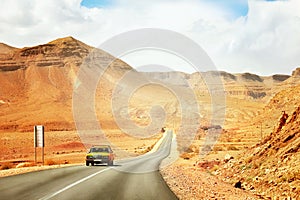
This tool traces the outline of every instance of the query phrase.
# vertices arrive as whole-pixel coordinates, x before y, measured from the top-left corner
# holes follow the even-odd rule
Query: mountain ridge
[[[113,58],[110,54],[90,46],[70,36],[69,37],[61,38],[37,46],[20,48],[7,47],[11,51],[0,51],[0,83],[2,87],[0,89],[0,122],[2,130],[31,130],[33,124],[48,123],[50,128],[54,130],[67,129],[75,129],[72,113],[72,94],[78,71],[81,64],[91,51],[95,51],[99,54],[101,59]],[[291,86],[297,84],[300,69],[296,69],[292,76],[282,75],[276,75],[265,77],[249,73],[233,74],[222,71],[214,71],[189,74],[182,72],[137,72],[127,64],[119,59],[115,59],[103,77],[103,83],[99,84],[103,94],[96,94],[97,99],[104,104],[110,104],[109,100],[112,96],[115,85],[127,72],[132,71],[138,75],[134,77],[154,79],[180,87],[184,90],[188,86],[198,93],[200,100],[204,96],[210,95],[202,76],[220,76],[227,97],[257,101],[267,102],[280,90]],[[163,102],[166,108],[178,113],[178,109],[171,108],[170,105],[178,105],[173,102]],[[102,113],[107,113],[111,112],[109,106]],[[106,114],[104,118],[113,118],[112,114]],[[149,91],[155,93],[155,88],[148,88]],[[161,93],[162,97],[168,93]],[[168,101],[166,97],[164,101]]]

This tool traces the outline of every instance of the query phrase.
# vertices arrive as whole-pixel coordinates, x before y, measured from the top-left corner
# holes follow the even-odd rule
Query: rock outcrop
[[[292,73],[292,76],[295,77],[300,77],[300,68],[296,68]]]

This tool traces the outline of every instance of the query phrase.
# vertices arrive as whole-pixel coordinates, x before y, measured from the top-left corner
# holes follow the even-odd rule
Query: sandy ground
[[[40,170],[45,168],[41,167],[42,163],[42,153],[41,148],[37,148],[37,164],[35,164],[34,149],[33,141],[34,143],[33,132],[13,132],[15,133],[0,132],[0,170],[0,177],[18,173],[22,173],[34,170]],[[58,167],[70,164],[83,164],[85,161],[85,156],[89,146],[84,146],[81,141],[81,139],[76,131],[58,131],[54,132],[45,132],[44,164],[45,166]],[[112,144],[116,159],[120,159],[126,157],[139,155],[150,151],[157,141],[161,138],[162,134],[157,134],[156,136],[146,139],[137,139],[124,134],[118,130],[107,130],[106,133],[108,139]],[[88,145],[94,145],[99,144],[99,140],[93,144]]]
[[[179,158],[174,162],[167,166],[161,167],[161,172],[163,177],[166,181],[172,191],[177,195],[179,199],[196,199],[221,199],[228,200],[226,199],[247,200],[258,199],[260,198],[251,193],[234,187],[234,184],[230,184],[222,180],[223,177],[218,177],[214,172],[219,169],[225,157],[235,157],[244,149],[244,145],[251,145],[251,143],[245,143],[245,141],[232,141],[229,133],[226,134],[222,135],[212,151],[205,156],[200,157],[198,148],[203,142],[203,138],[197,139],[194,141],[190,148],[190,153],[181,154]]]

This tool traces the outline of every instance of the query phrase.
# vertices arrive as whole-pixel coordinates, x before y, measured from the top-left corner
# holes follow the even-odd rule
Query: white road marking
[[[39,199],[40,200],[48,200],[57,195],[77,185],[97,175],[103,172],[110,170],[112,168],[107,168],[103,170],[102,170],[88,176],[73,183],[52,194],[51,194]]]

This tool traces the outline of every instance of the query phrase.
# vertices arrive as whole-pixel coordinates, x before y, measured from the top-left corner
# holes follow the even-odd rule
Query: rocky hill
[[[0,54],[8,54],[12,52],[18,48],[15,48],[3,43],[0,43]]]
[[[18,49],[4,44],[0,46],[0,89],[0,131],[32,131],[32,127],[37,124],[42,124],[46,126],[46,131],[65,130],[75,130],[72,102],[73,94],[74,89],[81,80],[77,80],[79,69],[84,60],[92,52],[96,58],[94,62],[98,63],[90,63],[90,69],[96,73],[98,64],[113,60],[109,65],[104,74],[100,77],[91,77],[97,79],[99,78],[93,98],[95,105],[86,105],[86,95],[84,94],[78,98],[83,100],[79,106],[86,109],[95,109],[99,122],[103,128],[117,128],[112,111],[117,108],[112,108],[113,93],[119,81],[129,70],[133,79],[128,80],[123,83],[118,85],[121,90],[134,86],[136,82],[141,82],[146,78],[137,72],[124,62],[114,58],[104,51],[89,46],[71,37],[66,37],[55,40],[46,44]],[[129,107],[131,118],[141,125],[147,125],[151,120],[148,115],[149,111],[153,105],[160,105],[173,113],[177,110],[175,100],[171,93],[163,88],[154,86],[152,87],[144,87],[137,91],[130,100],[131,106]],[[83,119],[82,123],[89,124],[88,119]],[[122,108],[128,105],[117,105]],[[90,77],[84,77],[88,82]],[[161,98],[156,98],[158,93]]]
[[[266,135],[264,139],[258,144],[249,150],[240,155],[238,159],[229,160],[227,164],[225,164],[222,172],[224,176],[229,178],[233,184],[238,182],[242,183],[241,187],[263,196],[274,199],[279,198],[286,198],[299,199],[300,189],[300,106],[300,85],[284,90],[275,95],[275,96],[265,108],[263,116],[266,121],[271,121],[275,124],[272,132]],[[283,114],[282,111],[285,111],[288,116],[286,120],[282,118]],[[296,76],[294,72],[292,76]]]
[[[72,101],[73,87],[77,76],[77,72],[83,60],[93,49],[93,48],[71,37],[65,37],[45,44],[32,47],[26,47],[21,49],[15,48],[2,44],[0,46],[0,116],[0,130],[11,131],[25,131],[32,130],[32,126],[36,124],[45,124],[48,130],[66,130],[75,129],[72,112]],[[118,77],[119,74],[132,68],[125,63],[117,59],[111,65],[110,76]],[[103,58],[111,56],[100,50],[96,50]],[[104,77],[108,78],[108,75]]]

